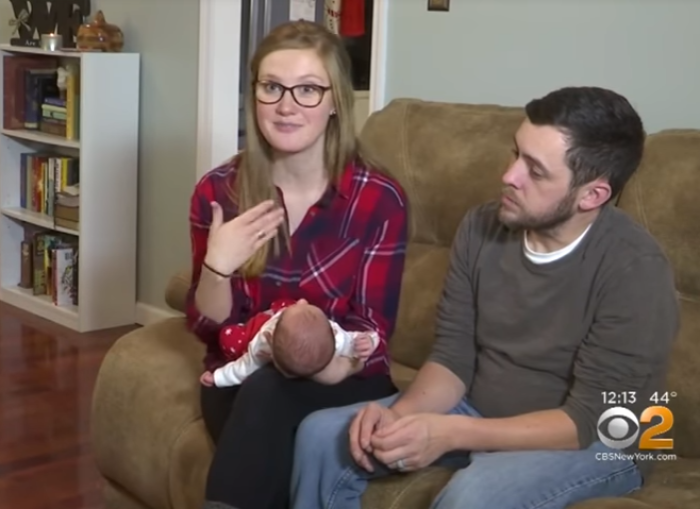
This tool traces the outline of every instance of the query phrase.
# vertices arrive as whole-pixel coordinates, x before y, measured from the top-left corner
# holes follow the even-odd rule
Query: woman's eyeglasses
[[[315,84],[301,84],[290,87],[288,87],[272,81],[257,81],[255,84],[255,96],[258,101],[264,104],[275,104],[281,101],[286,92],[290,92],[295,102],[300,106],[310,108],[318,106],[322,101],[326,92],[332,88],[329,86],[323,86]]]

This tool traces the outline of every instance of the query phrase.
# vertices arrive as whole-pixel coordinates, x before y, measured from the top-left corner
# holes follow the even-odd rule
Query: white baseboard
[[[136,323],[143,326],[162,321],[171,318],[185,316],[181,313],[167,308],[163,308],[140,302],[136,303]]]

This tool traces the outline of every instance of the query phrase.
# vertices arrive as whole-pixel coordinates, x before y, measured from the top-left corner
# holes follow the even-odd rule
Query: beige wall
[[[369,115],[369,91],[356,91],[355,96],[354,115],[355,119],[356,129],[359,133],[362,129]]]
[[[519,105],[552,89],[571,84],[595,84],[614,88],[627,95],[642,115],[650,132],[667,127],[700,127],[700,67],[698,63],[700,2],[689,0],[597,0],[452,0],[450,12],[427,12],[427,0],[389,0],[387,68],[387,99],[404,96],[446,101],[495,103]]]
[[[140,142],[138,300],[159,307],[165,307],[163,292],[169,276],[174,272],[189,265],[189,235],[187,226],[189,198],[196,176],[195,159],[196,155],[199,0],[92,0],[92,12],[102,10],[108,22],[119,25],[125,33],[125,51],[139,52],[142,56]],[[1,2],[0,8],[0,41],[9,42],[10,30],[5,20],[11,18],[12,10],[9,2]]]

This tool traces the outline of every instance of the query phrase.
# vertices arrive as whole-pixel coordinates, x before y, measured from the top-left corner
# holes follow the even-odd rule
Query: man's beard
[[[522,211],[517,218],[512,218],[500,211],[499,216],[501,222],[509,228],[515,230],[519,229],[531,231],[550,231],[555,229],[565,223],[572,218],[575,213],[574,204],[576,199],[575,190],[570,190],[552,209],[539,216],[535,216]]]

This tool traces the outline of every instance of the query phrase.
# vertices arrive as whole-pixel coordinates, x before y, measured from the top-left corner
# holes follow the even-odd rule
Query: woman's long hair
[[[349,161],[359,156],[354,117],[354,93],[351,77],[351,60],[340,38],[321,25],[306,21],[294,21],[280,25],[271,31],[258,47],[250,63],[251,77],[246,96],[246,146],[239,156],[236,182],[231,187],[231,197],[238,206],[239,212],[243,212],[266,200],[280,201],[272,180],[273,150],[259,129],[256,111],[255,86],[262,60],[268,55],[278,50],[295,49],[314,49],[322,61],[329,77],[336,115],[330,115],[325,135],[324,162],[330,181],[337,183]],[[241,268],[242,276],[257,276],[264,270],[271,248],[280,253],[280,235],[257,251]],[[285,221],[282,230],[282,238],[289,249],[290,237]]]

